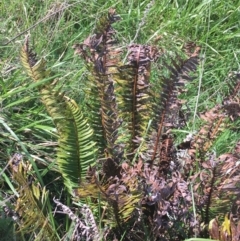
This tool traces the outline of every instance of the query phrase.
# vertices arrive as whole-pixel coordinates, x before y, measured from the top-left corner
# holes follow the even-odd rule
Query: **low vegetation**
[[[37,2],[35,7],[30,1],[20,3],[14,7],[19,12],[24,11],[25,15],[19,15],[19,19],[9,18],[2,22],[1,31],[7,33],[1,40],[1,79],[0,96],[1,104],[0,121],[1,125],[0,142],[1,153],[0,166],[1,187],[0,198],[0,233],[4,240],[203,240],[236,241],[240,239],[240,191],[239,187],[240,173],[240,142],[239,127],[240,105],[240,80],[238,54],[238,17],[240,9],[231,1],[227,4],[217,1],[189,3],[163,1],[159,3],[152,1],[104,3],[60,2],[44,3]],[[22,22],[26,24],[21,32],[7,39],[11,35],[10,22],[19,28]],[[3,1],[0,6],[12,12],[12,6]],[[31,35],[27,34],[25,29],[31,30]],[[45,50],[45,58],[37,57],[43,54]],[[16,39],[25,39],[20,44]],[[43,8],[36,12],[36,6]],[[45,10],[45,15],[39,17]]]

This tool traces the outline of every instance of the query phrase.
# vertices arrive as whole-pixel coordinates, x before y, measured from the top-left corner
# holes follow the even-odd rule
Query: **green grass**
[[[100,16],[107,13],[110,7],[116,8],[122,20],[114,25],[120,44],[125,45],[133,42],[152,44],[157,37],[162,36],[157,45],[169,52],[179,51],[186,41],[195,41],[201,48],[201,64],[195,80],[187,85],[187,92],[180,96],[188,102],[183,108],[191,111],[187,126],[184,131],[176,130],[177,137],[180,142],[187,134],[198,130],[200,123],[198,113],[212,107],[217,103],[221,103],[225,94],[229,91],[226,78],[231,71],[239,71],[240,67],[240,1],[205,0],[201,1],[164,0],[152,2],[148,10],[147,6],[151,1],[123,0],[119,1],[91,0],[87,1],[75,0],[62,1],[20,0],[1,0],[0,5],[0,170],[4,169],[13,153],[22,153],[33,165],[36,173],[44,186],[49,185],[56,193],[49,196],[60,196],[59,183],[53,183],[56,176],[44,178],[50,168],[46,171],[45,167],[46,163],[54,162],[50,167],[54,170],[58,169],[54,164],[57,135],[51,120],[36,95],[36,84],[32,83],[26,75],[19,61],[19,52],[24,41],[24,35],[30,32],[31,36],[31,41],[38,55],[47,59],[49,65],[59,80],[59,84],[66,93],[80,104],[84,105],[84,95],[83,87],[87,80],[85,67],[83,61],[73,54],[72,44],[81,43],[92,32]],[[235,143],[239,138],[239,129],[234,126],[220,135],[213,148],[218,155],[232,150]],[[4,175],[0,175],[0,201],[14,194],[15,190],[11,183],[9,172],[5,171]],[[193,238],[188,240],[202,240]]]

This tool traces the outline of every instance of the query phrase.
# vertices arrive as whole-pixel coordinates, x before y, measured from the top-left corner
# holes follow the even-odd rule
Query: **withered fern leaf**
[[[195,136],[191,148],[192,148],[191,153],[192,157],[197,154],[201,157],[204,157],[206,153],[210,150],[216,139],[219,135],[221,133],[229,127],[229,123],[239,121],[240,113],[240,99],[239,95],[240,89],[240,83],[238,75],[233,75],[229,82],[230,90],[230,94],[224,98],[223,103],[219,104],[212,108],[200,114],[200,116],[204,123],[198,132]]]
[[[157,67],[160,74],[153,84],[153,88],[158,90],[152,94],[153,98],[153,112],[152,116],[153,120],[153,128],[152,137],[149,142],[149,146],[154,150],[149,154],[152,163],[158,157],[159,159],[159,154],[161,151],[161,143],[162,137],[166,132],[172,128],[179,128],[185,126],[185,121],[182,117],[181,108],[182,104],[178,97],[187,81],[192,80],[190,74],[196,71],[198,64],[198,56],[194,55],[190,57],[185,60],[181,57],[177,55],[174,59],[167,55],[162,55],[158,63]],[[168,74],[164,74],[167,70]]]
[[[234,205],[234,203],[238,201],[240,195],[239,184],[240,172],[240,168],[238,163],[240,155],[239,151],[236,146],[235,152],[231,153],[222,154],[217,158],[213,155],[207,160],[202,163],[202,169],[199,173],[195,175],[195,180],[196,184],[195,187],[201,194],[198,198],[199,209],[203,211],[204,221],[207,225],[211,219],[217,216],[224,217],[225,213],[230,212],[237,214]],[[237,146],[240,144],[238,142]],[[197,182],[198,177],[199,181]]]
[[[27,165],[22,162],[24,161],[16,162],[13,161],[11,164],[12,174],[13,181],[17,183],[18,187],[17,189],[19,195],[17,199],[16,208],[16,213],[18,213],[20,217],[19,228],[18,232],[23,232],[28,235],[33,234],[35,235],[35,240],[48,240],[50,241],[55,240],[59,240],[54,228],[49,221],[49,217],[45,215],[43,210],[44,204],[42,202],[46,197],[47,194],[42,192],[41,188],[34,182],[36,181],[33,177],[28,174],[31,171]]]
[[[158,56],[158,52],[156,48],[151,46],[137,44],[133,44],[128,47],[128,61],[129,67],[132,71],[132,75],[127,75],[132,79],[127,79],[127,84],[122,91],[123,92],[128,89],[130,90],[128,96],[124,95],[124,105],[129,107],[125,110],[125,114],[131,114],[130,119],[128,122],[128,128],[131,132],[130,133],[131,136],[130,143],[133,143],[133,151],[138,147],[142,140],[141,139],[144,135],[153,110],[152,107],[152,103],[150,100],[150,82],[151,62],[155,61]]]
[[[236,213],[236,209],[234,212],[234,203],[236,203],[239,198],[239,178],[240,173],[239,160],[240,156],[239,145],[239,140],[233,153],[225,153],[218,156],[215,152],[211,150],[217,137],[227,129],[231,125],[231,121],[237,123],[240,115],[239,108],[239,80],[238,75],[233,75],[230,81],[230,94],[224,98],[223,103],[217,105],[211,109],[205,112],[200,114],[200,116],[204,122],[204,124],[193,138],[190,144],[188,152],[189,154],[185,161],[189,164],[184,167],[185,172],[189,172],[189,166],[195,170],[195,174],[189,178],[195,182],[194,190],[200,194],[197,197],[197,206],[204,216],[203,220],[207,225],[211,219],[217,216],[223,217],[226,212]],[[235,111],[232,111],[233,105]]]

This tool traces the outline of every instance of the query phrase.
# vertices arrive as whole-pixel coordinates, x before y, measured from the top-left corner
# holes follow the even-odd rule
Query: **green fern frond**
[[[86,176],[87,169],[92,165],[94,165],[95,159],[95,153],[96,151],[95,142],[91,141],[93,132],[75,101],[67,97],[64,97],[66,101],[67,106],[70,110],[67,122],[67,126],[63,130],[63,132],[59,141],[59,149],[57,154],[58,158],[58,163],[63,171],[63,175],[67,179],[79,184],[79,181]],[[71,160],[76,160],[72,163]]]
[[[95,149],[95,144],[92,140],[92,131],[78,106],[74,101],[55,90],[55,85],[40,85],[39,91],[41,95],[41,99],[56,126],[59,136],[58,142],[59,146],[57,152],[57,163],[60,171],[64,178],[64,182],[70,193],[72,193],[72,189],[77,187],[86,174],[86,170],[90,165],[94,165],[96,148]],[[28,43],[28,38],[21,52],[21,60],[29,75],[34,81],[39,81],[46,77],[49,72],[45,70],[45,62],[41,60],[38,64],[35,55],[29,50]]]
[[[104,137],[104,128],[103,128],[100,116],[101,116],[101,102],[99,94],[99,88],[98,83],[95,78],[89,76],[88,87],[86,91],[86,95],[89,97],[87,103],[88,109],[88,113],[87,111],[89,122],[94,131],[94,140],[96,141],[98,148],[98,154],[99,158],[104,157],[104,151],[106,147],[106,141]]]

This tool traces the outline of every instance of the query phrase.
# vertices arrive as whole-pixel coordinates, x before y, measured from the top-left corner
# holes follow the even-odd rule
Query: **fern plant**
[[[239,116],[239,84],[237,79],[231,81],[232,93],[221,106],[216,107],[212,114],[209,112],[204,114],[207,123],[192,140],[181,143],[177,149],[174,146],[174,137],[170,132],[172,128],[181,128],[185,123],[181,110],[181,102],[178,98],[178,94],[183,90],[184,84],[192,79],[189,73],[196,70],[199,60],[198,54],[201,48],[191,43],[185,46],[185,53],[189,56],[185,60],[178,55],[174,58],[158,51],[156,47],[136,44],[132,44],[128,49],[128,63],[124,64],[119,61],[120,49],[112,50],[112,45],[116,43],[112,38],[114,32],[110,24],[115,20],[119,20],[114,10],[110,10],[108,17],[103,17],[95,31],[95,35],[88,37],[83,44],[74,45],[75,52],[84,58],[91,73],[89,81],[93,87],[91,93],[97,93],[100,99],[89,99],[90,113],[89,119],[99,122],[98,129],[103,131],[97,135],[106,140],[106,148],[101,151],[106,154],[105,158],[100,158],[104,165],[101,173],[103,177],[96,186],[111,206],[115,207],[115,216],[120,229],[132,227],[127,231],[126,240],[141,240],[142,233],[144,220],[151,220],[150,231],[152,237],[171,240],[180,240],[192,234],[201,234],[200,222],[208,223],[211,217],[209,210],[214,211],[214,205],[212,200],[217,200],[212,196],[220,194],[222,187],[214,191],[215,182],[223,184],[226,180],[217,178],[218,173],[211,169],[209,184],[202,182],[201,174],[207,171],[207,154],[219,133],[224,130],[229,117],[235,121]],[[152,83],[150,79],[151,67],[155,61],[155,66],[164,68],[169,74],[162,73]],[[226,195],[220,202],[223,210],[229,203],[237,200],[233,193],[227,199]],[[237,180],[239,176],[236,159],[230,154],[234,172]],[[195,198],[197,210],[202,211],[200,219],[191,210]],[[125,192],[128,196],[129,202],[120,207],[119,203],[124,203],[121,195]],[[192,195],[188,189],[194,180],[194,189],[198,194]],[[188,153],[182,165],[180,155],[185,149]],[[233,180],[232,185],[237,193],[238,182]],[[114,138],[109,139],[105,133],[115,133]],[[188,174],[191,169],[195,171],[195,175]],[[236,112],[232,118],[234,111],[230,111],[233,105]],[[135,202],[130,201],[136,192]],[[118,208],[110,202],[117,201]],[[126,220],[119,213],[129,216]],[[120,152],[114,153],[109,146]],[[119,155],[121,158],[121,164],[119,172]],[[119,147],[124,146],[124,154]],[[96,122],[92,122],[92,127],[96,126]],[[78,190],[80,198],[82,189]],[[105,102],[107,94],[109,102]],[[140,206],[141,212],[136,212]],[[114,193],[115,198],[109,194]],[[118,125],[121,118],[121,126]],[[142,220],[136,223],[136,219]],[[183,169],[180,174],[179,169]],[[104,189],[100,188],[104,184]]]
[[[239,195],[238,183],[239,177],[239,150],[237,146],[235,152],[216,157],[208,154],[218,134],[225,130],[230,121],[239,121],[239,75],[231,81],[231,92],[223,104],[201,115],[206,123],[196,135],[175,147],[175,137],[170,130],[174,128],[181,128],[187,123],[181,109],[182,104],[177,95],[182,92],[186,82],[192,80],[190,73],[195,71],[200,60],[198,55],[201,48],[190,42],[181,53],[173,54],[164,50],[159,51],[157,46],[131,44],[127,49],[127,63],[122,62],[124,51],[117,44],[112,24],[120,19],[114,9],[110,9],[108,15],[101,18],[92,36],[88,37],[83,43],[74,45],[75,52],[85,60],[89,74],[86,88],[87,118],[76,102],[63,94],[52,79],[50,71],[46,70],[44,60],[37,61],[36,56],[29,48],[28,37],[21,51],[21,60],[29,75],[35,82],[44,81],[39,90],[41,99],[56,126],[59,137],[58,141],[57,162],[59,170],[63,177],[65,185],[77,205],[88,204],[91,211],[100,207],[98,221],[107,226],[106,233],[102,234],[105,240],[112,240],[116,237],[122,240],[145,240],[144,235],[147,231],[152,240],[183,240],[192,235],[209,235],[200,226],[201,221],[208,224],[212,217],[212,211],[219,213],[231,204],[237,209],[239,205],[236,200]],[[87,221],[73,215],[72,211],[58,201],[55,201],[77,225],[73,236],[77,241],[77,237],[101,240],[95,227],[93,237],[85,230]],[[26,189],[26,195],[19,200],[24,203],[30,195]],[[157,74],[155,79],[151,78],[152,68]],[[221,203],[219,210],[213,207],[216,203]],[[223,175],[227,168],[229,177]],[[28,227],[27,222],[23,215],[24,224]],[[17,183],[24,181],[16,178]],[[225,195],[226,189],[230,195]],[[234,213],[233,209],[227,210]]]
[[[119,19],[112,8],[107,17],[102,17],[100,23],[96,28],[94,35],[87,38],[83,44],[76,44],[74,48],[76,53],[84,58],[90,73],[89,81],[89,93],[95,93],[95,98],[90,97],[88,101],[90,123],[95,131],[96,140],[100,139],[99,145],[102,149],[99,157],[103,166],[100,170],[100,180],[98,180],[93,173],[89,183],[74,192],[80,197],[86,197],[89,192],[84,192],[84,188],[91,187],[93,196],[101,195],[101,199],[108,203],[109,208],[104,213],[108,220],[115,216],[115,228],[121,231],[127,228],[128,232],[128,239],[139,239],[144,220],[151,218],[153,229],[148,232],[153,232],[155,225],[159,227],[158,219],[169,219],[164,217],[168,211],[159,216],[158,201],[168,204],[179,201],[184,197],[179,193],[173,200],[169,200],[173,194],[177,185],[181,185],[183,194],[191,200],[187,184],[174,167],[170,167],[173,155],[172,149],[173,145],[170,135],[165,133],[173,127],[179,118],[181,104],[176,97],[186,81],[190,78],[188,73],[195,70],[198,62],[198,47],[185,62],[179,55],[174,59],[158,51],[157,47],[137,44],[133,44],[128,47],[127,64],[120,61],[121,50],[113,46],[117,42],[113,39],[114,33],[111,23]],[[151,66],[155,62],[157,66],[163,65],[169,74],[160,76],[152,84],[150,80]],[[148,216],[152,205],[155,210],[153,215]],[[132,228],[135,232],[128,230],[134,224],[136,228]],[[184,214],[177,213],[179,220]],[[164,185],[165,187],[164,194],[160,194]],[[137,212],[138,208],[143,206],[142,211]],[[170,114],[173,120],[169,124]],[[166,178],[172,172],[173,177]],[[95,192],[92,187],[95,182]],[[136,223],[136,217],[141,221]],[[172,168],[170,173],[168,168]],[[162,228],[166,230],[167,226]]]

